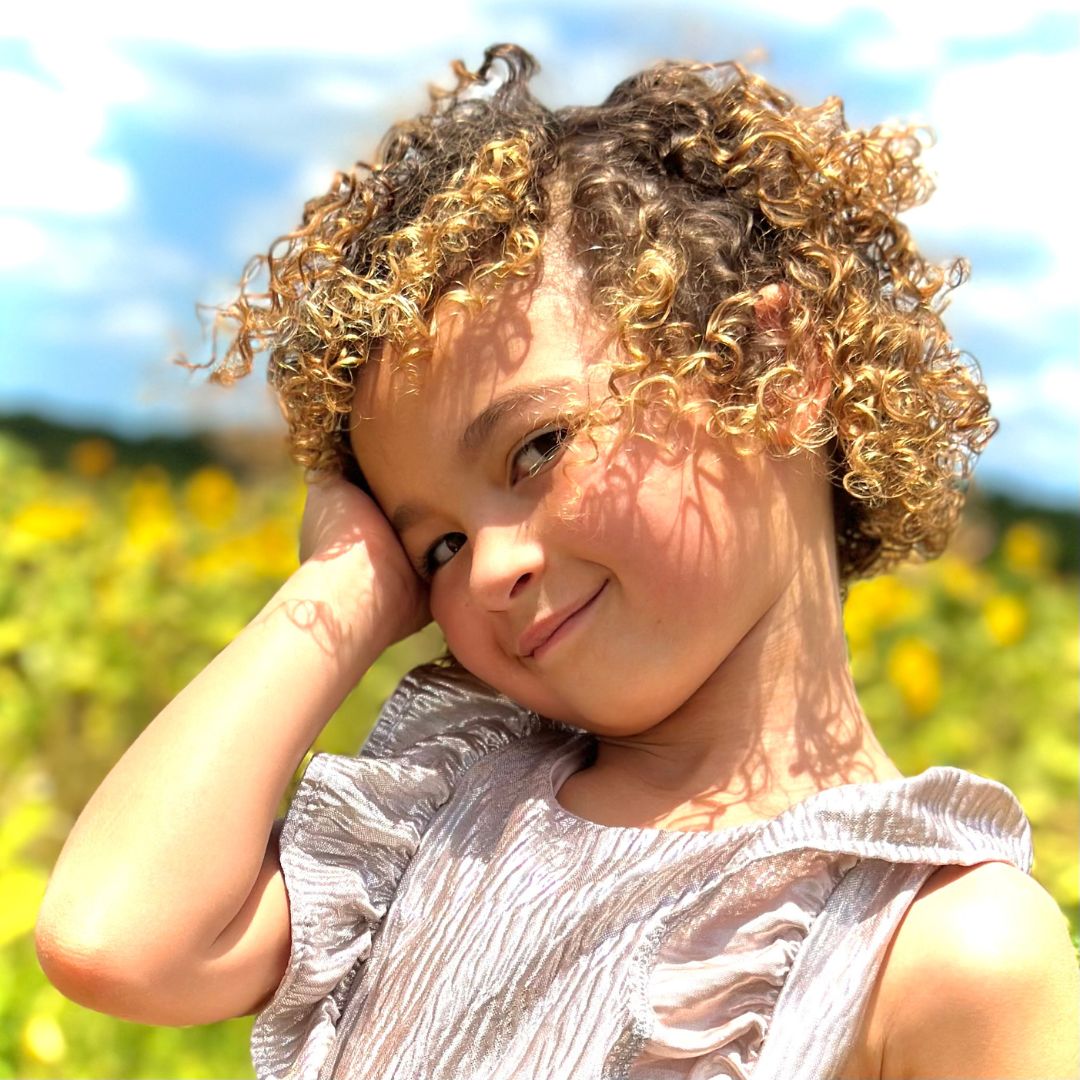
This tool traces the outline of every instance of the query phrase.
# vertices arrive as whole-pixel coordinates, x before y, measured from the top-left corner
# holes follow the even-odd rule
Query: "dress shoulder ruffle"
[[[348,991],[371,953],[373,939],[409,863],[437,811],[449,801],[459,776],[484,756],[535,730],[543,721],[461,672],[430,666],[410,673],[388,700],[359,757],[317,754],[308,766],[283,824],[279,842],[280,861],[289,901],[292,940],[289,964],[275,995],[255,1020],[251,1041],[253,1061],[259,1078],[316,1077],[331,1049]]]

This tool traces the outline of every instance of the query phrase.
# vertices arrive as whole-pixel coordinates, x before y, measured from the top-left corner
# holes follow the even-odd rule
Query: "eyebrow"
[[[541,402],[548,396],[566,396],[576,385],[573,381],[565,379],[520,385],[509,390],[495,399],[470,422],[462,434],[459,443],[460,451],[465,455],[474,453],[495,433],[507,417],[515,413],[524,406]]]
[[[550,396],[566,396],[579,385],[569,378],[520,385],[512,388],[496,398],[471,420],[462,433],[459,440],[459,452],[466,456],[474,454],[494,435],[507,418],[519,411],[524,406],[538,403]],[[390,516],[390,523],[400,535],[414,526],[431,512],[422,504],[406,503],[397,508]]]

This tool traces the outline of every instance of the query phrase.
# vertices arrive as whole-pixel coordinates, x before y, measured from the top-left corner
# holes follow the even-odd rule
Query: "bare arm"
[[[308,558],[247,627],[149,725],[101,784],[77,821],[53,873],[37,926],[38,951],[45,973],[68,996],[91,1007],[140,1022],[178,1024],[209,1022],[256,1009],[281,979],[290,948],[287,902],[277,859],[274,813],[297,764],[334,711],[383,649],[423,624],[428,616],[420,585],[378,508],[355,488],[335,479],[310,490],[304,528]]]
[[[937,1080],[954,1077],[1028,1080],[1077,1077],[1080,1066],[1080,980],[1065,920],[1052,898],[1034,880],[1006,863],[985,863],[972,868],[946,867],[934,873],[909,911],[893,942],[884,977],[891,1002],[882,1076],[901,1080]]]

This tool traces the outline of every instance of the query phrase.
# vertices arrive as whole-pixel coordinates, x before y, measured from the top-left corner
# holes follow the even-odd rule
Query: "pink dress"
[[[429,667],[410,674],[387,704],[359,757],[314,757],[291,807],[281,837],[281,859],[292,912],[292,954],[285,978],[253,1028],[252,1057],[259,1078],[383,1080],[697,1080],[829,1080],[843,1066],[885,950],[904,913],[927,877],[940,865],[1006,861],[1028,873],[1032,856],[1028,820],[1007,787],[959,769],[940,766],[898,781],[840,786],[820,792],[772,819],[712,833],[600,826],[565,811],[554,797],[563,779],[587,764],[595,742],[589,734],[541,719],[454,671]]]

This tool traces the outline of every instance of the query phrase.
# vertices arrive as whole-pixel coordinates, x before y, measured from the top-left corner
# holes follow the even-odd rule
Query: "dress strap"
[[[832,1080],[850,1053],[889,944],[914,899],[939,865],[973,866],[988,861],[1008,862],[1027,874],[1033,862],[1030,825],[1012,792],[1001,784],[955,767],[934,767],[915,777],[859,789],[875,813],[858,815],[854,788],[849,794],[849,808],[828,798],[818,820],[822,845],[846,848],[861,857],[835,888],[799,950],[778,1000],[754,1073],[754,1080],[786,1080],[794,1075],[806,1080]]]
[[[936,866],[865,860],[856,864],[836,887],[797,954],[777,1003],[753,1074],[754,1080],[832,1080],[844,1063],[861,1028],[861,1020],[888,945],[911,903]]]
[[[739,870],[758,859],[789,850],[808,847],[873,860],[911,864],[943,865],[948,864],[973,865],[986,861],[1009,861],[1027,874],[1033,863],[1030,824],[1014,794],[1001,783],[953,766],[935,766],[916,776],[890,781],[836,786],[813,795],[765,824],[733,858],[728,870]]]

